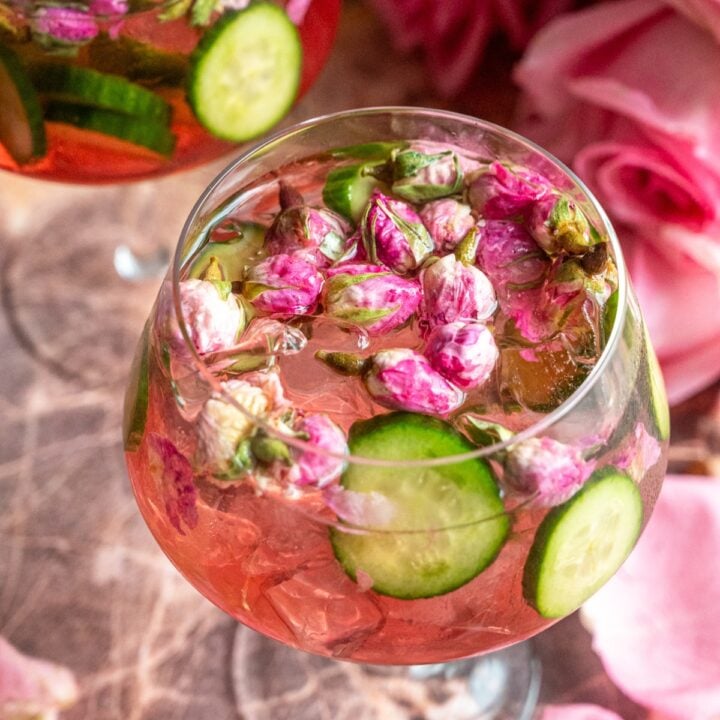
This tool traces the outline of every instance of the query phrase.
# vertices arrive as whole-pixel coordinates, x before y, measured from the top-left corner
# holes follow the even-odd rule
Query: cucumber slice
[[[0,114],[0,142],[18,164],[23,164],[45,155],[47,148],[42,109],[40,102],[31,80],[16,54],[10,49],[0,44],[0,96],[2,107]]]
[[[616,288],[609,297],[602,311],[602,320],[603,342],[606,345],[608,341],[616,320],[618,306],[619,292]]]
[[[644,331],[645,339],[645,349],[647,361],[647,367],[651,412],[658,438],[662,441],[668,440],[670,436],[670,416],[663,375],[646,327]]]
[[[336,556],[349,576],[356,580],[360,570],[372,579],[374,592],[402,599],[425,598],[445,594],[469,582],[491,564],[500,551],[508,535],[510,522],[505,512],[493,472],[484,460],[477,459],[424,468],[380,467],[352,464],[344,474],[340,482],[346,490],[362,493],[379,493],[393,504],[395,512],[390,522],[378,529],[361,532],[348,532],[335,528],[329,532]],[[352,454],[391,461],[417,460],[450,456],[474,450],[473,446],[446,422],[419,414],[398,412],[355,423],[350,431],[349,446]]]
[[[32,68],[32,77],[36,89],[47,99],[60,101],[116,111],[127,115],[154,119],[168,123],[170,115],[170,107],[161,97],[149,90],[120,76],[99,72],[91,69],[55,63],[43,63]]]
[[[124,448],[126,452],[135,452],[139,448],[144,435],[147,417],[149,389],[149,320],[145,325],[137,346],[130,370],[129,377],[129,382],[124,401],[123,432]]]
[[[248,266],[264,246],[265,229],[262,225],[248,222],[238,224],[236,238],[223,242],[210,242],[202,248],[192,263],[189,273],[190,278],[203,278],[214,257],[219,264],[223,275],[223,279],[231,282],[242,280]]]
[[[335,149],[330,152],[331,157],[338,158],[342,158],[346,157],[350,158],[370,160],[387,160],[393,150],[398,150],[406,148],[408,143],[402,142],[387,142],[379,141],[353,145]]]
[[[293,104],[298,92],[302,65],[302,48],[298,31],[283,9],[268,2],[253,2],[242,10],[228,11],[209,29],[191,55],[187,90],[189,102],[198,119],[207,130],[219,138],[235,142],[246,141],[263,134],[285,116]]]
[[[355,165],[336,168],[328,173],[322,194],[324,203],[327,207],[356,222],[360,219],[372,193],[377,188],[382,187],[383,183],[367,172],[378,164],[357,164]]]
[[[45,116],[46,121],[69,124],[86,130],[90,130],[115,137],[146,148],[158,154],[167,156],[171,155],[175,144],[175,139],[166,122],[151,118],[142,118],[130,116],[110,110],[69,103],[53,102],[46,107]]]
[[[612,467],[607,467],[594,473],[579,492],[566,502],[550,511],[539,527],[525,566],[523,588],[525,597],[542,616],[550,618],[564,617],[578,608],[613,575],[627,558],[639,537],[643,521],[643,503],[638,487],[629,476]]]

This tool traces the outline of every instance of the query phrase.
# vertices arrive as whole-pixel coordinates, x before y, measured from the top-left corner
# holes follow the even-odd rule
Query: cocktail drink
[[[202,164],[229,152],[237,144],[261,136],[285,116],[297,98],[312,84],[329,54],[339,17],[340,0],[291,0],[275,3],[264,0],[167,0],[51,0],[0,0],[0,168],[34,177],[80,183],[105,183],[154,177]]]
[[[408,108],[353,111],[305,123],[254,149],[228,168],[206,191],[187,222],[172,270],[145,327],[127,396],[125,423],[126,460],[140,510],[164,552],[197,589],[234,618],[276,640],[312,653],[378,664],[424,664],[477,655],[523,640],[575,610],[611,576],[627,557],[649,517],[664,474],[669,422],[661,377],[626,275],[616,238],[604,214],[575,177],[531,143],[494,125],[449,113]]]

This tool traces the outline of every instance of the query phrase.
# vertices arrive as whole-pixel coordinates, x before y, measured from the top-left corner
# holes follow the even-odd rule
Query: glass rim
[[[171,265],[173,302],[178,326],[195,368],[216,394],[239,410],[252,422],[269,434],[302,451],[343,460],[347,463],[380,467],[419,468],[442,466],[492,456],[520,442],[539,436],[568,415],[592,390],[613,358],[620,344],[629,298],[627,270],[617,234],[604,209],[595,196],[570,168],[546,150],[521,134],[492,122],[461,113],[433,108],[408,106],[374,106],[339,111],[314,117],[277,131],[245,150],[220,171],[204,190],[192,208],[183,226]],[[410,460],[386,460],[333,452],[280,432],[263,419],[253,415],[224,390],[221,383],[201,357],[190,338],[182,313],[178,291],[183,252],[195,222],[206,214],[204,206],[207,199],[237,168],[275,146],[323,125],[329,125],[348,118],[384,115],[401,115],[444,119],[506,137],[540,155],[564,174],[584,195],[593,207],[605,227],[618,273],[618,305],[610,336],[597,361],[579,387],[557,407],[526,428],[501,441],[463,453],[428,459]]]

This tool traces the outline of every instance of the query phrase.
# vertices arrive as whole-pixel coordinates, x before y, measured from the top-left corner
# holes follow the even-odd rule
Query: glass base
[[[539,694],[541,674],[539,661],[533,655],[531,643],[526,642],[477,658],[434,665],[400,667],[361,665],[314,656],[283,646],[241,626],[237,630],[233,655],[233,680],[238,713],[246,720],[369,720],[522,720],[530,720],[534,715]]]

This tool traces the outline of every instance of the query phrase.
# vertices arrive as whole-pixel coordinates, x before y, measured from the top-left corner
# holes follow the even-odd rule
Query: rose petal
[[[720,479],[684,476],[667,478],[652,517],[636,548],[616,576],[585,605],[582,612],[594,634],[593,645],[613,681],[636,702],[682,720],[707,720],[720,714],[720,576],[717,571],[720,548]]]
[[[539,720],[622,720],[619,715],[611,711],[596,705],[586,704],[574,704],[570,705],[548,705],[543,708],[542,713]]]

